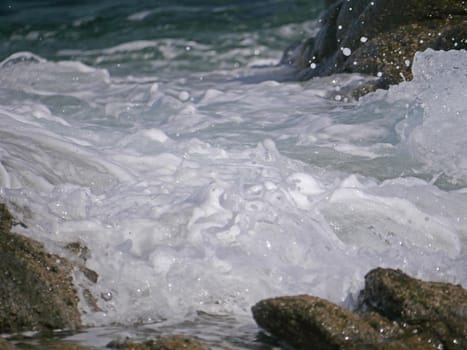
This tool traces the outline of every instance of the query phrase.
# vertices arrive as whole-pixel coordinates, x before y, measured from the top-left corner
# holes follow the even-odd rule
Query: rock
[[[5,340],[4,338],[0,337],[0,350],[17,350],[17,348],[12,344]]]
[[[2,279],[0,286],[0,332],[10,333],[28,330],[67,329],[78,329],[81,323],[78,308],[78,299],[71,276],[72,265],[64,258],[46,252],[41,244],[33,240],[11,232],[13,220],[5,204],[0,204],[0,275]]]
[[[379,333],[357,315],[321,298],[305,295],[274,298],[261,301],[252,308],[253,316],[258,325],[272,334],[299,348],[322,349],[341,349],[350,344],[359,344],[376,343],[382,339]]]
[[[174,335],[170,336],[159,337],[155,339],[147,341],[143,343],[135,343],[127,339],[123,341],[113,341],[106,346],[109,348],[125,350],[209,350],[209,348],[194,337],[184,336],[178,335]]]
[[[467,349],[467,291],[460,286],[447,283],[426,282],[412,278],[399,270],[385,269],[378,268],[369,272],[365,278],[365,287],[359,297],[359,308],[360,312],[374,311],[389,319],[409,326],[419,334],[426,334],[442,343],[445,349]]]
[[[327,2],[327,7],[320,19],[321,27],[316,36],[295,47],[287,49],[281,62],[296,67],[299,79],[306,79],[338,73],[362,73],[379,76],[379,87],[386,87],[404,80],[412,79],[411,65],[415,52],[431,48],[438,50],[467,49],[467,8],[464,1],[454,0],[425,1],[413,0],[337,0],[332,2]]]
[[[46,344],[46,346],[47,350],[92,350],[92,348],[87,347],[76,344],[69,343],[63,342],[52,342],[54,343],[50,343]]]
[[[426,282],[415,279],[398,270],[378,268],[369,272],[365,278],[365,288],[361,291],[356,312],[351,312],[323,299],[305,295],[274,298],[261,301],[252,308],[253,316],[260,327],[300,349],[382,350],[401,349],[415,350],[444,349],[467,349],[467,291],[460,286],[447,283]]]

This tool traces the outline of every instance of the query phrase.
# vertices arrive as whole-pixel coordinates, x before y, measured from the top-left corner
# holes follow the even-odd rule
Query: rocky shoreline
[[[294,45],[285,51],[281,63],[293,67],[299,80],[303,80],[340,73],[361,73],[378,77],[375,82],[361,87],[355,91],[356,97],[379,88],[386,88],[390,85],[412,79],[411,66],[415,53],[430,48],[436,50],[467,49],[467,7],[464,1],[454,0],[425,1],[411,0],[325,0],[326,7],[319,21],[321,25],[316,36]]]
[[[461,286],[447,283],[427,282],[415,279],[398,270],[377,268],[369,272],[365,278],[365,288],[360,292],[357,310],[352,312],[321,298],[307,295],[279,297],[261,301],[252,308],[253,315],[258,325],[273,335],[299,349],[335,350],[366,349],[384,350],[395,349],[443,349],[447,350],[467,349],[467,291]]]
[[[376,268],[365,276],[365,287],[360,294],[357,310],[350,311],[328,301],[309,295],[287,296],[260,301],[252,308],[253,316],[260,327],[274,336],[297,349],[336,349],[340,350],[363,349],[387,350],[392,349],[467,349],[467,291],[460,286],[446,283],[426,282],[415,279],[398,270]],[[429,2],[414,0],[327,0],[317,35],[286,50],[280,63],[293,67],[297,78],[302,80],[339,73],[359,73],[373,75],[378,79],[355,90],[354,97],[412,78],[411,65],[415,52],[431,48],[438,50],[467,49],[467,7],[463,0],[441,0]],[[12,232],[16,223],[5,204],[0,204],[0,334],[12,334],[24,331],[51,331],[59,329],[77,330],[82,327],[79,304],[81,300],[92,313],[100,311],[95,297],[84,287],[81,298],[73,283],[72,273],[82,273],[91,284],[98,282],[98,275],[85,267],[85,258],[81,254],[86,248],[73,241],[65,248],[77,255],[75,260],[48,253],[39,242]],[[149,350],[210,349],[207,345],[194,337],[170,336],[137,343],[128,340],[111,342],[108,348]],[[89,349],[78,345],[58,342],[49,348],[60,350],[82,350]],[[19,348],[0,337],[0,350],[13,350]]]
[[[445,283],[421,281],[411,277],[398,270],[377,268],[369,272],[365,278],[365,287],[360,293],[356,310],[350,311],[328,301],[311,295],[287,296],[263,300],[252,307],[253,316],[258,325],[267,332],[295,349],[337,350],[370,349],[384,350],[395,349],[443,349],[448,350],[467,349],[467,292],[462,286]],[[0,286],[0,333],[15,333],[23,331],[52,331],[58,329],[78,330],[82,325],[78,306],[79,298],[71,277],[71,271],[87,271],[83,265],[49,253],[38,242],[11,232],[15,222],[5,204],[0,204],[0,273],[3,277]],[[108,349],[165,350],[194,349],[207,350],[211,348],[195,337],[169,335],[137,343],[129,339],[108,343]],[[48,347],[58,350],[85,350],[89,348],[56,340]],[[13,350],[18,348],[0,337],[0,350]],[[86,272],[93,280],[97,280],[97,273]]]
[[[5,204],[0,204],[0,273],[2,280],[0,286],[0,333],[12,333],[33,330],[76,329],[80,327],[81,323],[80,314],[78,310],[78,296],[74,287],[71,272],[73,268],[69,261],[61,257],[48,253],[40,243],[12,232],[14,221]]]

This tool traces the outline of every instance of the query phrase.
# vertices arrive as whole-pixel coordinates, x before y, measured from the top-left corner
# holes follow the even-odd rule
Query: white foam
[[[133,14],[129,16],[128,17],[127,19],[131,21],[140,21],[144,20],[147,16],[151,15],[152,11],[142,11]]]
[[[299,83],[280,83],[251,68],[228,71],[220,60],[211,73],[186,71],[180,73],[177,59],[140,79],[133,74],[140,67],[132,66],[132,75],[115,77],[107,71],[71,62],[51,62],[29,55],[14,56],[0,65],[3,93],[0,97],[0,192],[29,228],[17,229],[42,241],[53,251],[64,253],[62,246],[77,239],[90,248],[89,267],[97,271],[100,279],[96,285],[87,285],[103,312],[82,314],[86,324],[128,323],[182,317],[199,310],[217,313],[250,314],[250,306],[262,298],[282,294],[310,293],[341,302],[361,288],[365,272],[376,266],[399,267],[416,276],[465,284],[467,280],[465,266],[467,238],[466,190],[445,190],[436,186],[440,167],[459,177],[464,176],[461,138],[455,133],[449,138],[447,132],[438,138],[439,150],[428,154],[422,150],[431,142],[429,126],[449,122],[450,130],[464,125],[456,119],[455,111],[464,111],[465,104],[461,89],[463,78],[454,68],[462,57],[427,52],[445,65],[451,80],[443,82],[436,68],[427,66],[423,79],[416,76],[420,63],[415,62],[415,80],[356,101],[333,101],[334,92],[345,96],[347,86],[363,81],[361,76],[342,75]],[[447,116],[431,102],[436,94],[445,98],[454,114]],[[108,51],[109,59],[126,54],[120,49]],[[180,99],[180,92],[189,93],[189,99]],[[443,158],[441,149],[452,152]],[[179,46],[171,52],[178,55]]]

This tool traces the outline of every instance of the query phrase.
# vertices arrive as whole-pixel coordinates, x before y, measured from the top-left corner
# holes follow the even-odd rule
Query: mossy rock
[[[275,336],[301,349],[342,349],[353,344],[372,344],[382,341],[380,334],[359,316],[328,301],[317,297],[306,295],[273,298],[261,301],[252,307],[253,316],[258,325]]]
[[[370,271],[365,278],[365,287],[359,297],[359,308],[362,312],[371,311],[376,312],[390,320],[410,326],[412,330],[420,334],[424,334],[442,343],[444,349],[467,349],[467,292],[462,286],[446,283],[422,281],[411,277],[398,270],[380,268]]]
[[[0,289],[0,332],[10,333],[28,330],[67,329],[77,329],[81,323],[78,308],[78,298],[74,288],[71,273],[72,266],[67,260],[56,255],[48,253],[41,244],[33,240],[10,232],[14,221],[5,204],[0,204],[0,274],[1,278]]]
[[[421,281],[411,277],[398,270],[378,268],[369,272],[365,279],[365,287],[359,295],[359,306],[356,311],[352,312],[330,302],[313,296],[305,295],[281,297],[263,300],[252,307],[253,316],[259,326],[276,337],[300,349],[341,350],[404,350],[467,349],[467,291],[460,286],[447,283]]]

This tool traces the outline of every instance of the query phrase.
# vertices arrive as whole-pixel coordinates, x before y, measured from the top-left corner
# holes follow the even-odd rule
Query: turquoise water
[[[262,298],[287,294],[310,293],[352,307],[367,271],[378,266],[400,268],[417,277],[467,285],[467,209],[466,112],[465,51],[417,53],[413,80],[367,96],[356,102],[348,92],[359,82],[375,78],[358,75],[339,75],[302,82],[292,81],[290,68],[277,66],[285,47],[316,33],[319,1],[272,1],[5,1],[0,7],[0,195],[28,228],[17,228],[20,233],[42,241],[49,250],[67,256],[66,243],[79,240],[91,250],[86,265],[100,275],[95,285],[76,272],[73,277],[81,298],[83,321],[90,329],[78,334],[57,334],[80,343],[101,347],[121,334],[141,339],[149,335],[173,333],[196,334],[218,347],[223,345],[239,349],[271,349],[278,344],[269,344],[252,321],[250,307]],[[81,295],[86,288],[94,295],[101,311],[95,313]]]

